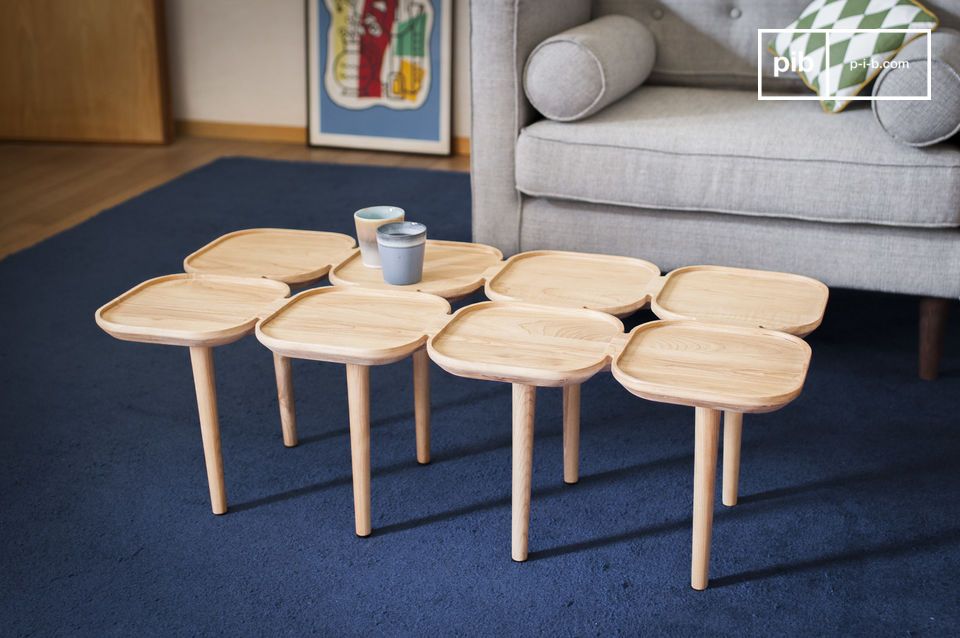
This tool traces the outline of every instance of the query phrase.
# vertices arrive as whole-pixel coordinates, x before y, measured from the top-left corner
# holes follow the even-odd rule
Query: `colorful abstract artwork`
[[[327,92],[335,103],[346,108],[361,109],[380,104],[393,109],[417,108],[423,104],[429,91],[431,76],[431,59],[428,45],[430,32],[433,26],[433,7],[427,0],[325,0],[331,19],[328,35],[328,52],[324,79]]]
[[[308,59],[310,63],[310,140],[312,144],[442,153],[449,153],[450,52],[451,0],[309,0],[308,5]]]

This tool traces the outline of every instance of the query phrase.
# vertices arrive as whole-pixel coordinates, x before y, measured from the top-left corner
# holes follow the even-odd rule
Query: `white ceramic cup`
[[[357,210],[354,214],[357,237],[360,249],[363,266],[374,268],[381,268],[377,240],[377,228],[384,224],[403,221],[406,212],[401,208],[393,206],[373,206]]]

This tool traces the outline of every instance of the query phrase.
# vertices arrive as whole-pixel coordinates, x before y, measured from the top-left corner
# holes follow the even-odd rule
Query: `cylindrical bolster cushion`
[[[910,146],[928,146],[945,140],[960,132],[960,33],[948,29],[932,33],[932,60],[927,62],[927,37],[917,38],[898,53],[894,60],[907,62],[905,66],[890,66],[879,75],[873,90],[874,97],[895,96],[925,96],[927,92],[927,77],[931,75],[931,101],[873,101],[873,111],[882,128],[894,139]]]
[[[652,33],[640,21],[624,16],[608,15],[550,37],[537,46],[527,60],[524,72],[524,86],[527,97],[533,106],[546,117],[558,121],[572,121],[587,117],[627,94],[640,85],[650,75],[655,59],[655,43]]]

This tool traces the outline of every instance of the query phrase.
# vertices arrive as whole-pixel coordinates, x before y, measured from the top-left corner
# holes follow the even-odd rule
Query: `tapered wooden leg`
[[[421,464],[428,464],[430,460],[430,395],[429,358],[426,349],[420,349],[413,354],[415,409],[415,429],[417,461]]]
[[[723,470],[722,501],[725,506],[736,506],[738,499],[738,487],[740,468],[740,458],[743,414],[738,412],[725,411],[723,427]]]
[[[934,380],[938,378],[950,300],[939,298],[932,298],[928,297],[920,299],[919,326],[919,375],[922,380]]]
[[[227,513],[227,504],[220,439],[214,366],[212,349],[208,347],[190,347],[190,353],[198,405],[198,409],[212,511],[216,515]]]
[[[513,384],[513,415],[512,480],[512,560],[517,561],[525,561],[528,556],[528,547],[533,451],[535,400],[536,387],[522,384]]]
[[[563,454],[564,482],[568,484],[574,484],[578,482],[579,476],[580,418],[580,400],[581,388],[580,384],[563,386]]]
[[[714,499],[717,453],[720,419],[720,411],[711,409],[696,407],[695,412],[695,440],[693,518],[691,584],[695,590],[702,590],[707,587],[709,575],[709,565]]]
[[[371,490],[370,445],[369,382],[369,367],[365,365],[346,364],[347,377],[353,485],[356,535],[363,537],[371,534]]]
[[[279,405],[284,446],[293,447],[298,444],[291,365],[291,360],[287,357],[274,353],[274,361]]]

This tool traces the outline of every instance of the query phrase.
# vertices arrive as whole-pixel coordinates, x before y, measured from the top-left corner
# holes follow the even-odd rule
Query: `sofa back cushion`
[[[653,33],[657,43],[657,55],[653,73],[646,83],[690,86],[757,89],[758,29],[785,28],[795,20],[811,0],[593,0],[592,12],[594,17],[611,14],[627,15],[644,23]],[[766,51],[767,40],[773,36],[765,34],[761,58],[763,62],[764,90],[808,91],[792,72],[777,78],[773,77],[773,56]],[[923,4],[938,17],[942,27],[960,28],[960,0],[924,0]]]

